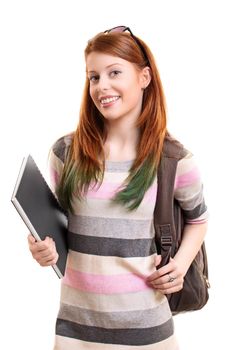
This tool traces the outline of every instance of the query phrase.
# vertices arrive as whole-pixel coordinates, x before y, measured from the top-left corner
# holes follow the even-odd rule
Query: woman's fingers
[[[166,265],[157,270],[148,277],[147,280],[152,286],[154,288],[164,294],[168,294],[176,292],[182,289],[183,287],[183,282],[184,278],[177,264],[174,259],[171,258],[169,263]],[[155,259],[155,265],[159,261],[158,265],[160,262],[158,257],[156,261]]]
[[[54,254],[48,255],[48,256],[43,258],[39,257],[36,259],[38,263],[42,266],[50,266],[56,264],[56,263],[58,259],[58,254],[56,251]]]
[[[165,275],[166,275],[171,272],[176,270],[177,266],[175,261],[173,260],[175,259],[171,259],[169,263],[165,265],[151,274],[147,279],[148,282],[155,282],[155,279],[159,285],[166,282]],[[161,256],[159,254],[158,259],[156,255],[155,260],[155,264],[158,263],[157,266],[160,264],[161,260]]]
[[[31,235],[33,234],[29,234],[28,237],[27,236],[29,246],[36,242],[35,238]]]
[[[178,291],[182,289],[183,287],[184,278],[180,275],[176,277],[172,277],[173,275],[173,273],[169,273],[171,274],[168,274],[169,280],[165,283],[159,286],[160,285],[155,285],[154,288],[164,294],[170,294]]]
[[[169,281],[170,278],[169,276],[174,276],[173,275],[171,272],[169,275],[166,276],[167,282],[164,283],[159,285],[152,282],[151,283],[152,287],[159,291],[163,294],[170,294],[178,291],[182,289],[183,287],[183,277],[174,277],[174,280],[173,278]]]
[[[56,250],[56,246],[55,243],[52,238],[48,237],[45,238],[45,240],[37,242],[33,236],[29,234],[28,238],[29,248],[34,259],[42,266],[47,266],[54,265],[57,261],[59,256]]]

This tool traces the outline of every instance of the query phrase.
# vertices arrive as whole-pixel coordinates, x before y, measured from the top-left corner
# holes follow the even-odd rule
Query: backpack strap
[[[167,136],[164,142],[162,155],[158,171],[158,188],[155,208],[154,213],[155,240],[157,244],[158,252],[163,257],[158,268],[165,265],[169,262],[171,255],[173,242],[176,242],[176,232],[174,220],[174,210],[173,206],[174,202],[174,187],[177,164],[180,159],[184,157],[187,152],[179,142],[169,136]]]

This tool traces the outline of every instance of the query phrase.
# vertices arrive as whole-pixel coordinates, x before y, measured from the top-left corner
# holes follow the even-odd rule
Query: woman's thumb
[[[28,238],[28,242],[31,243],[35,243],[36,241],[32,234],[29,234],[27,238]]]
[[[156,268],[159,264],[160,264],[162,259],[161,255],[156,255],[154,260]]]

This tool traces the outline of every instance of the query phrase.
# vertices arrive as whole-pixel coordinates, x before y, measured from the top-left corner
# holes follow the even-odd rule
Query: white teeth
[[[101,99],[100,103],[101,101],[101,104],[104,104],[112,102],[117,100],[118,98],[119,100],[119,96],[117,96],[113,97],[104,99]]]

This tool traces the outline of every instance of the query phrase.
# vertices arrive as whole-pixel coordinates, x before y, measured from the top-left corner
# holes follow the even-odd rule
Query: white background
[[[232,316],[232,282],[231,253],[233,244],[232,235],[232,135],[230,123],[233,115],[232,100],[233,61],[232,44],[233,31],[231,1],[185,0],[97,1],[63,1],[59,0],[21,1],[4,0],[0,5],[0,111],[1,123],[0,144],[1,156],[0,185],[1,245],[1,288],[0,347],[5,349],[52,350],[55,321],[59,305],[60,282],[51,268],[41,268],[31,257],[27,247],[27,230],[10,202],[11,196],[23,155],[30,152],[46,175],[46,164],[49,148],[57,138],[76,128],[85,74],[83,53],[87,40],[99,32],[117,25],[127,25],[152,48],[161,75],[167,100],[170,131],[182,141],[196,156],[203,178],[206,200],[210,213],[210,222],[207,240],[211,285],[210,300],[207,306],[201,311],[175,317],[176,329],[182,350],[227,349],[232,345],[231,327],[227,318]]]

